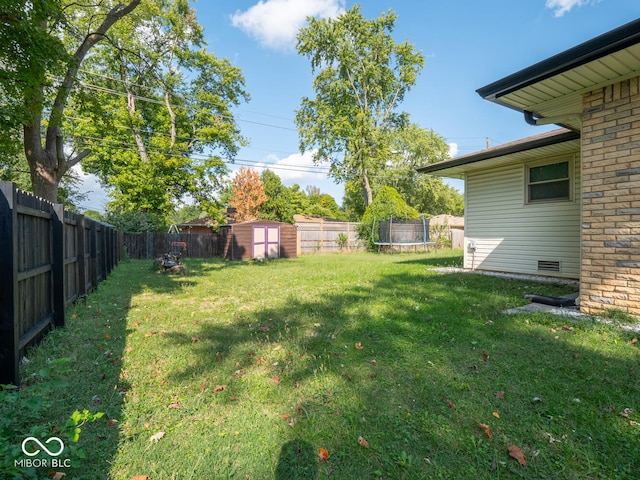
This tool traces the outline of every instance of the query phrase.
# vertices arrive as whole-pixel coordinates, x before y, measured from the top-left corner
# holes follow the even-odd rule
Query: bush
[[[418,219],[420,216],[418,211],[406,203],[397,190],[392,187],[384,186],[380,190],[370,205],[366,209],[358,230],[358,236],[367,243],[369,249],[372,250],[375,242],[379,240],[379,232],[374,229],[372,237],[372,228],[375,222],[387,220],[392,217],[399,220],[414,219]]]

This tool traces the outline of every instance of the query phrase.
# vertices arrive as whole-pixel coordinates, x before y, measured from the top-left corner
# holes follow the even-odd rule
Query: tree
[[[238,171],[233,181],[233,192],[230,201],[230,206],[235,209],[234,222],[242,222],[257,219],[260,215],[260,208],[267,200],[262,182],[259,175],[255,170],[245,167],[241,167]]]
[[[114,28],[114,38],[110,48],[103,49],[91,58],[83,72],[83,79],[92,91],[73,105],[81,121],[72,122],[77,148],[89,145],[94,153],[83,165],[113,187],[111,207],[122,210],[139,210],[169,214],[184,195],[191,195],[204,210],[215,210],[216,195],[223,187],[221,180],[228,171],[224,162],[233,157],[244,142],[230,108],[248,99],[241,71],[229,62],[203,50],[204,39],[202,30],[186,0],[174,0],[159,4],[150,1]],[[101,71],[114,72],[107,77]]]
[[[368,242],[370,247],[373,247],[373,242],[377,241],[378,237],[378,233],[374,228],[377,222],[388,220],[392,217],[399,220],[420,218],[419,212],[415,209],[407,204],[397,190],[392,187],[386,186],[382,186],[378,192],[373,201],[367,208],[358,227],[358,236],[362,239]],[[374,229],[372,237],[372,227]]]
[[[78,72],[90,51],[105,38],[111,27],[136,9],[142,0],[131,0],[127,3],[101,2],[95,5],[84,5],[63,0],[43,0],[39,1],[19,0],[10,4],[1,17],[0,39],[4,52],[0,60],[5,73],[0,78],[0,90],[7,100],[0,118],[12,132],[22,129],[24,150],[28,162],[33,193],[55,203],[60,182],[70,168],[86,158],[91,150],[85,149],[66,156],[63,129],[65,110],[77,81]]]
[[[424,56],[407,42],[396,44],[391,35],[396,17],[392,10],[374,20],[365,20],[359,5],[354,5],[351,9],[335,19],[309,19],[309,24],[300,30],[297,39],[297,52],[309,58],[315,78],[313,84],[316,95],[314,99],[303,97],[301,107],[296,113],[296,122],[300,137],[300,149],[304,151],[315,148],[314,159],[316,163],[330,161],[330,176],[337,181],[355,181],[361,184],[365,208],[372,202],[373,194],[371,179],[384,165],[390,153],[389,132],[407,124],[407,114],[396,111],[407,92],[415,85],[418,75],[424,64]]]
[[[456,215],[463,215],[463,196],[451,187],[445,184],[441,178],[417,173],[417,169],[422,166],[444,160],[449,156],[448,146],[443,138],[432,130],[427,130],[415,124],[411,123],[402,129],[391,132],[389,143],[391,147],[391,154],[385,165],[372,180],[374,194],[383,186],[390,186],[396,189],[409,205],[426,214],[435,215],[444,213]],[[345,198],[344,203],[347,210],[361,216],[364,212],[365,207],[362,201],[361,186],[353,182],[348,182],[345,188]]]
[[[260,208],[261,217],[266,219],[283,222],[294,223],[293,215],[297,213],[293,200],[292,191],[287,187],[283,185],[279,176],[270,170],[266,169],[261,175],[261,179],[266,197],[266,200]]]

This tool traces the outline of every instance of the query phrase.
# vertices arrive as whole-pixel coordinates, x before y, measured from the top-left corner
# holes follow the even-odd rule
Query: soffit
[[[577,130],[580,130],[580,118],[582,111],[582,95],[597,89],[640,75],[640,43],[604,57],[573,68],[567,71],[498,97],[487,99],[520,111],[531,111],[538,117],[546,117],[559,121],[555,122]]]

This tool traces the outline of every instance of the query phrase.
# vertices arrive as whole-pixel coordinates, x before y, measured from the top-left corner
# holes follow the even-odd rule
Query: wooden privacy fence
[[[37,344],[51,328],[64,326],[66,308],[78,298],[96,288],[97,284],[106,278],[118,261],[122,242],[119,232],[107,225],[80,215],[64,211],[62,205],[50,203],[20,190],[11,182],[0,182],[0,299],[0,384],[19,384],[19,361],[27,347]]]
[[[298,253],[302,254],[313,253],[323,253],[345,251],[362,251],[366,249],[365,244],[358,239],[357,230],[360,223],[335,221],[319,221],[317,222],[297,222],[298,232]],[[340,234],[342,234],[346,241],[341,249]]]
[[[194,258],[212,258],[220,256],[220,236],[217,232],[196,234],[192,233],[178,234],[152,233],[123,233],[123,244],[130,258],[135,259],[153,259],[171,251],[171,244],[175,242],[183,242],[186,246],[186,254],[183,256]]]

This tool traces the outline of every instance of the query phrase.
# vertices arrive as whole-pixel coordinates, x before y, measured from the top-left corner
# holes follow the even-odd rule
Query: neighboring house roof
[[[464,228],[464,218],[446,214],[441,214],[429,218],[429,225],[446,225],[450,228]]]
[[[463,178],[465,172],[493,167],[515,162],[537,158],[542,155],[549,156],[559,155],[579,151],[579,142],[580,134],[566,129],[563,128],[507,143],[473,153],[456,157],[417,169],[421,173],[438,173],[438,175],[454,178]]]
[[[637,76],[640,69],[640,18],[570,49],[521,70],[477,90],[478,94],[485,99],[525,113],[529,122],[539,125],[544,124],[558,124],[577,130],[581,128],[582,95],[595,89]]]
[[[294,214],[293,218],[295,223],[312,223],[335,222],[342,222],[340,220],[329,218],[318,216],[298,214]]]
[[[196,226],[203,227],[211,227],[217,224],[216,222],[208,217],[205,217],[196,219],[181,223],[176,225],[179,227],[192,227]]]

